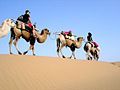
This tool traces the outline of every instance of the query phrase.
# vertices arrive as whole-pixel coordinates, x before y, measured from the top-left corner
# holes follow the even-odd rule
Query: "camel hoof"
[[[90,60],[90,57],[88,57],[87,60]]]
[[[98,61],[98,58],[95,60]]]
[[[18,53],[19,55],[23,55],[22,54],[19,50]]]
[[[23,55],[27,55],[25,54],[29,51],[27,51],[23,53]]]
[[[61,57],[66,58],[64,55]]]
[[[11,51],[10,54],[13,54]]]
[[[32,55],[35,56],[35,54]]]
[[[68,58],[71,59],[73,57],[71,56]]]
[[[92,60],[92,57],[88,57],[88,60]]]

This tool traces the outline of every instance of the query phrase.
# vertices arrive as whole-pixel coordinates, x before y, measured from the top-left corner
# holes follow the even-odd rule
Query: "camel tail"
[[[14,28],[12,28],[10,29],[11,35],[10,37],[14,40],[15,38]]]
[[[56,41],[57,43],[57,52],[59,52],[60,44],[60,39],[58,37]]]

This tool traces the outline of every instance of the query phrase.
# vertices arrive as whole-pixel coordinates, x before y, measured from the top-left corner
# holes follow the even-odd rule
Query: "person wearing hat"
[[[20,26],[17,28],[22,29],[26,29],[25,26],[27,26],[32,29],[33,27],[33,26],[30,19],[30,11],[28,10],[26,10],[24,15],[19,16],[17,19],[17,23],[16,24]]]
[[[28,10],[26,10],[24,15],[23,16],[23,22],[22,27],[28,26],[26,27],[28,28],[24,28],[30,31],[32,37],[33,33],[34,27],[31,22],[30,17],[30,11]]]
[[[24,15],[23,16],[23,22],[27,24],[30,23],[31,23],[30,18],[30,11],[28,10],[26,10]]]
[[[89,32],[87,37],[87,41],[90,42],[92,42],[93,41],[92,36],[93,35]]]
[[[92,35],[89,31],[87,38],[88,43],[89,43],[99,50],[100,50],[99,47],[99,46],[94,40],[93,42]]]

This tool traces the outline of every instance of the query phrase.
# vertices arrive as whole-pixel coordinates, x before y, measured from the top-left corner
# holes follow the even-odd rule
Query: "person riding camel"
[[[93,35],[89,32],[87,37],[87,41],[90,42],[92,42],[93,41],[92,36]]]
[[[18,17],[17,21],[18,25],[19,25],[21,26],[17,28],[21,28],[23,30],[27,30],[31,33],[31,37],[32,36],[34,28],[34,27],[31,22],[30,17],[30,11],[28,10],[26,10],[24,15],[22,15],[19,17]]]
[[[94,46],[96,49],[98,46],[98,45],[94,40],[93,42],[92,35],[89,31],[87,38],[87,42]]]

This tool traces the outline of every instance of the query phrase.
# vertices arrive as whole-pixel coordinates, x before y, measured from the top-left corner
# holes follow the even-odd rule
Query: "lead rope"
[[[58,35],[60,35],[58,33],[60,32],[55,32],[51,34],[55,36],[53,37],[52,38],[50,34],[49,36],[51,40],[55,40],[57,36]]]

